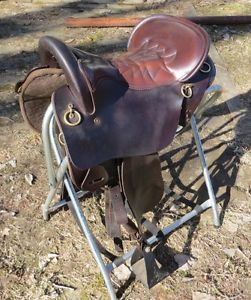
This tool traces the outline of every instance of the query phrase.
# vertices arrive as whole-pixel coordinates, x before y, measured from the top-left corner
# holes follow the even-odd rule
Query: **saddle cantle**
[[[144,20],[136,26],[129,39],[127,53],[108,61],[99,56],[77,49],[69,47],[55,38],[47,36],[41,38],[39,42],[39,51],[42,68],[30,72],[24,82],[17,85],[21,93],[20,100],[23,115],[33,128],[40,130],[42,117],[50,101],[51,94],[54,113],[60,133],[60,138],[69,159],[69,170],[72,181],[80,189],[93,191],[105,186],[113,187],[119,184],[123,197],[123,201],[127,200],[133,214],[139,222],[142,214],[153,208],[161,199],[163,192],[163,183],[159,158],[157,152],[170,144],[174,137],[178,125],[186,126],[193,113],[198,107],[206,89],[211,84],[215,74],[214,64],[208,56],[209,42],[206,32],[202,28],[188,20],[178,17],[155,15]],[[38,90],[39,99],[35,99],[34,90]],[[41,84],[41,75],[44,75],[45,81]],[[48,84],[48,91],[43,87]]]
[[[128,42],[128,53],[112,61],[118,68],[120,72],[126,80],[131,88],[141,90],[150,89],[159,86],[171,85],[176,81],[183,82],[192,77],[198,70],[208,54],[209,46],[208,38],[206,32],[199,27],[195,23],[189,22],[183,18],[161,15],[147,18],[138,24],[134,29]]]

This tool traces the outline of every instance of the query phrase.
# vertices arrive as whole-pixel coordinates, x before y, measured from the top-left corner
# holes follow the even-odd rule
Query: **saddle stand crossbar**
[[[109,273],[122,264],[136,256],[137,258],[137,248],[132,249],[118,257],[112,257],[112,261],[106,265],[103,260],[101,254],[103,248],[93,235],[88,225],[80,204],[79,199],[89,192],[84,191],[76,192],[75,188],[67,171],[68,165],[68,158],[63,153],[56,134],[55,119],[53,113],[52,105],[50,105],[45,114],[42,127],[42,138],[44,146],[45,157],[48,171],[48,177],[50,189],[46,200],[42,208],[44,220],[48,220],[51,213],[67,205],[73,214],[81,230],[84,234],[87,240],[94,257],[101,271],[111,299],[117,299]],[[191,119],[191,126],[195,141],[208,193],[209,199],[201,204],[196,205],[194,209],[170,225],[162,229],[159,229],[146,239],[145,242],[148,247],[147,249],[164,239],[171,233],[188,221],[211,207],[215,227],[220,226],[220,223],[215,196],[207,166],[196,121],[196,112]],[[50,205],[58,190],[62,182],[67,190],[70,200],[63,199],[52,205]],[[213,101],[221,94],[221,88],[218,86],[211,86],[205,91],[204,99],[210,94]],[[141,274],[139,279],[143,281],[147,274]],[[167,186],[165,189],[166,193],[170,192]],[[54,159],[56,158],[57,166],[55,168]],[[202,113],[198,109],[198,114]],[[136,275],[137,278],[137,270]]]

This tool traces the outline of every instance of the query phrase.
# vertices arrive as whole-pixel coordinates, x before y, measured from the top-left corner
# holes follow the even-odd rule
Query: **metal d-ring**
[[[65,146],[65,140],[62,132],[60,133],[59,133],[58,137],[59,143],[63,146]]]
[[[193,90],[192,89],[193,85],[191,84],[183,84],[181,87],[181,93],[184,98],[191,98],[193,94]]]
[[[80,114],[77,110],[73,108],[73,104],[70,103],[68,106],[68,109],[65,111],[63,119],[64,119],[65,124],[67,124],[69,126],[75,126],[79,125],[82,119]]]
[[[211,65],[208,63],[206,62],[205,61],[200,69],[201,72],[204,73],[209,73],[211,70]]]

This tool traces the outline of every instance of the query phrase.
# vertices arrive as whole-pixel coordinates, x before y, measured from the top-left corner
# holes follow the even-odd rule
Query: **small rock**
[[[50,253],[46,256],[50,259],[58,258],[59,255],[56,253]]]
[[[131,273],[130,269],[125,265],[123,264],[121,265],[117,268],[114,270],[114,275],[119,279],[117,280],[124,281],[128,280],[131,274]]]
[[[234,41],[237,43],[237,44],[242,46],[244,42],[244,41],[238,38]]]
[[[45,268],[48,264],[48,263],[51,261],[47,259],[49,258],[44,257],[40,257],[39,260],[38,264],[39,268],[41,271],[45,269]]]
[[[75,41],[75,39],[69,39],[64,42],[67,44],[69,44]]]
[[[192,300],[214,300],[217,299],[213,296],[209,294],[198,292],[193,292],[192,295]]]
[[[2,214],[9,215],[13,217],[17,215],[18,213],[18,211],[11,211],[11,212],[4,210],[0,210],[0,214]]]
[[[223,252],[228,256],[232,258],[233,258],[235,254],[237,249],[235,248],[231,248],[229,249],[223,249]]]
[[[223,36],[223,40],[228,41],[230,40],[230,35],[227,33],[226,32]]]
[[[13,211],[9,213],[10,215],[14,217],[15,216],[18,214],[18,211]]]
[[[29,286],[34,285],[35,285],[36,281],[36,278],[34,273],[31,273],[27,279],[27,282]]]
[[[5,227],[2,232],[2,236],[5,237],[5,236],[9,236],[9,234],[10,228]]]
[[[22,198],[22,194],[17,194],[15,198],[16,201],[20,201]]]
[[[173,203],[170,208],[169,211],[172,212],[178,212],[179,208],[180,209],[179,205]]]
[[[96,220],[95,215],[94,214],[90,214],[92,215],[88,216],[88,220],[91,222],[95,222]]]
[[[31,174],[25,174],[25,178],[26,182],[30,185],[32,185],[34,180],[34,176]]]
[[[192,277],[184,277],[182,281],[183,282],[185,283],[193,281],[195,279]]]
[[[17,160],[15,159],[11,159],[13,160],[8,161],[8,165],[9,164],[14,168],[16,168],[17,164]]]
[[[176,254],[174,257],[175,262],[178,264],[179,270],[186,271],[190,268],[191,268],[195,261],[191,256],[183,254]]]
[[[0,166],[0,170],[4,169],[5,168],[9,165],[14,168],[17,166],[17,160],[15,159],[13,159],[8,161],[4,163],[1,163]]]
[[[77,289],[74,287],[62,284],[58,284],[54,283],[53,285],[55,285],[53,286],[59,289],[67,289],[73,291]]]
[[[38,262],[40,270],[42,271],[46,268],[49,263],[56,263],[57,261],[57,259],[59,255],[55,253],[49,253],[46,257],[44,256],[39,258],[39,264]]]

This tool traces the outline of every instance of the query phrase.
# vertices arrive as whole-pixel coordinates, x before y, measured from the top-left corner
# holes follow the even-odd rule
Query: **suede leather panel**
[[[138,92],[127,88],[127,86],[110,79],[105,78],[100,81],[94,93],[96,110],[94,115],[86,116],[82,115],[82,121],[78,126],[70,127],[64,123],[63,116],[69,103],[74,103],[74,108],[81,113],[77,100],[67,86],[62,87],[57,90],[52,97],[52,101],[57,121],[61,131],[63,132],[67,147],[68,154],[73,164],[81,169],[90,168],[110,159],[141,155],[157,152],[167,146],[173,140],[179,120],[183,97],[180,93],[180,83],[172,86],[155,88],[149,91],[144,91]]]

